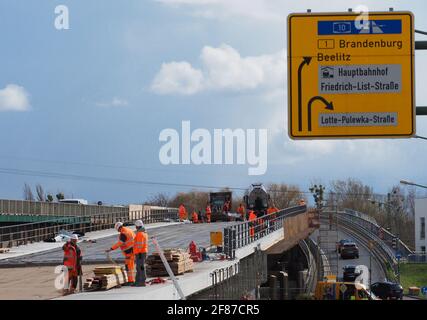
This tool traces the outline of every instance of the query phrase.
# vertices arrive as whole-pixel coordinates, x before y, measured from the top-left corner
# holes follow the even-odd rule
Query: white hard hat
[[[72,234],[71,236],[71,240],[78,240],[79,239],[77,234]]]
[[[123,223],[121,222],[116,222],[115,227],[116,230],[118,231],[120,227],[124,226],[123,225]]]
[[[136,220],[135,222],[135,226],[140,227],[142,227],[144,225],[142,221],[143,220]]]

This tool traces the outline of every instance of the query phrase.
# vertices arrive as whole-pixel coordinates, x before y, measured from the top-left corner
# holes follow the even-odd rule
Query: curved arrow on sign
[[[334,110],[333,105],[333,101],[329,102],[324,98],[320,96],[315,96],[311,98],[308,103],[308,131],[312,131],[311,114],[312,107],[311,109],[311,107],[314,101],[318,100],[322,101],[325,105],[326,106],[325,109],[328,110]]]

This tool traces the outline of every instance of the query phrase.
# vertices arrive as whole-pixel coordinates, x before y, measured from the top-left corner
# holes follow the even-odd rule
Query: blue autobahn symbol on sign
[[[423,295],[427,295],[427,287],[423,287],[422,286],[421,291]]]
[[[345,21],[318,21],[318,35],[352,35],[381,34],[402,34],[402,20],[373,20],[363,21],[347,20]]]

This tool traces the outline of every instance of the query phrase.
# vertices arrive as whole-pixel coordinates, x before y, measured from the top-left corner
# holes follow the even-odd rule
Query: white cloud
[[[166,63],[162,65],[161,69],[154,79],[151,87],[153,91],[159,94],[173,94],[171,93],[191,95],[202,91],[209,90],[239,91],[252,90],[261,88],[273,90],[279,88],[283,88],[285,81],[284,71],[285,65],[285,50],[269,55],[242,57],[237,50],[226,44],[222,44],[221,46],[216,48],[208,46],[203,47],[200,57],[202,64],[201,69],[197,69],[187,62],[176,62]]]
[[[30,106],[29,99],[29,95],[26,90],[22,87],[15,84],[8,84],[4,89],[0,89],[0,111],[25,111],[29,110]]]
[[[322,1],[314,0],[295,1],[273,0],[155,0],[158,2],[168,6],[179,8],[183,8],[188,12],[193,15],[205,18],[216,19],[239,18],[247,18],[253,20],[259,20],[269,23],[283,23],[286,16],[292,12],[303,12],[309,8],[314,12],[337,11],[346,11],[348,7],[355,9],[360,5],[365,5],[372,11],[384,10],[391,6],[395,6],[408,9],[406,2],[402,0],[347,0],[344,5],[343,0],[329,0],[326,7]]]
[[[151,89],[158,94],[179,94],[190,95],[196,93],[202,89],[203,75],[201,71],[193,68],[188,62],[171,62],[171,63],[163,63],[161,69],[152,82]]]
[[[123,107],[128,105],[128,101],[127,100],[116,97],[114,97],[111,101],[99,102],[96,103],[97,106],[102,107]]]

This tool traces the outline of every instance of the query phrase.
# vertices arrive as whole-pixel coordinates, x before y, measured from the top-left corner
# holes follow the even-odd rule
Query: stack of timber
[[[121,285],[128,282],[127,274],[123,267],[117,266],[108,266],[104,267],[96,267],[94,270],[95,277],[87,279],[84,285],[84,290],[86,291],[107,290]]]
[[[11,250],[7,248],[0,248],[0,254],[7,253]]]
[[[168,262],[171,269],[174,275],[181,275],[187,272],[193,272],[193,261],[189,253],[181,249],[168,249],[164,251],[165,258]],[[168,276],[166,269],[163,264],[161,259],[159,253],[154,253],[147,258],[147,274],[152,277]]]

